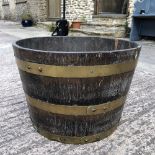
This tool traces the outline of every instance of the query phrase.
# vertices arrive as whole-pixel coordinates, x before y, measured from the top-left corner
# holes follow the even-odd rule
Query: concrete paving
[[[29,115],[17,68],[15,61],[11,44],[16,40],[22,38],[38,36],[49,36],[51,33],[39,28],[22,28],[18,23],[0,21],[0,72],[1,70],[0,77],[0,155],[71,155],[155,155],[155,42],[151,41],[144,41],[138,42],[143,45],[143,47],[138,65],[135,74],[127,101],[125,106],[120,124],[118,128],[114,133],[114,134],[99,142],[85,145],[66,145],[56,142],[50,141],[39,135],[32,126]]]

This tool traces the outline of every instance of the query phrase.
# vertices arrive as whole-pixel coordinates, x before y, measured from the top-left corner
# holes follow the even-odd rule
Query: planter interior
[[[135,43],[122,40],[108,39],[97,37],[46,37],[44,38],[33,38],[17,41],[13,46],[16,59],[27,100],[31,118],[34,126],[36,127],[38,132],[49,139],[59,141],[64,143],[83,144],[100,140],[112,134],[119,124],[123,108],[130,86],[140,52],[140,47]]]

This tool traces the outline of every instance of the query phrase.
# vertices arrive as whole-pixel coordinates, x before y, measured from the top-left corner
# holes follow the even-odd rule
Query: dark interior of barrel
[[[58,51],[71,52],[83,52],[81,53],[88,52],[95,52],[102,51],[109,52],[117,50],[123,50],[127,49],[136,48],[137,46],[137,44],[135,43],[123,40],[113,39],[107,39],[99,37],[44,37],[42,38],[34,38],[21,40],[16,43],[19,47],[20,46],[24,48],[27,48],[35,50],[48,51],[55,51],[60,52]]]

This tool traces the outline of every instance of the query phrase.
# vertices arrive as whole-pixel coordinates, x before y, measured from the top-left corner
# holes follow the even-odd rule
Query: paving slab
[[[155,155],[155,41],[144,41],[138,42],[143,45],[143,46],[137,69],[136,70],[132,84],[124,110],[120,124],[116,131],[109,137],[101,141],[84,145],[66,145],[58,142],[50,141],[38,134],[32,126],[27,107],[17,67],[15,61],[12,47],[12,43],[16,40],[23,38],[46,36],[50,36],[50,33],[40,28],[39,29],[34,27],[30,28],[23,28],[17,23],[0,21],[0,65],[1,69],[0,80],[0,155],[64,155]]]

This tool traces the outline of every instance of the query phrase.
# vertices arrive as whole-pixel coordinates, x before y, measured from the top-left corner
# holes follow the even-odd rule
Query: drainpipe
[[[66,16],[66,0],[63,0],[63,19],[67,18],[66,17],[65,14]]]
[[[57,21],[56,22],[56,29],[53,31],[52,36],[67,36],[69,31],[69,22],[64,18],[66,18],[65,14],[66,16],[66,0],[63,0],[63,18]]]

